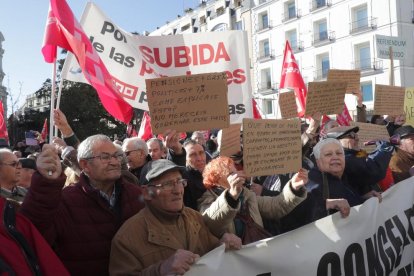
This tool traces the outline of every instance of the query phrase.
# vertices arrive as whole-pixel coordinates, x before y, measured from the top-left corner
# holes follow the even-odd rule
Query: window
[[[271,114],[273,114],[273,101],[270,99],[264,99],[262,100],[263,110],[266,115]]]
[[[200,24],[205,24],[206,22],[206,18],[207,17],[203,16],[201,17],[200,18]]]
[[[373,101],[373,96],[372,83],[370,82],[366,82],[368,83],[361,83],[361,89],[364,103],[365,102]]]
[[[318,23],[318,31],[319,41],[322,41],[328,39],[327,24],[326,20],[324,20]]]
[[[327,78],[328,70],[329,72],[330,66],[329,53],[325,53],[318,55],[316,58],[316,63],[317,61],[316,67],[317,69],[315,79],[320,79]]]
[[[369,43],[364,43],[355,46],[356,61],[355,62],[355,69],[366,70],[370,69],[371,67],[371,62],[370,47]]]
[[[296,29],[292,29],[294,30],[287,31],[285,35],[286,39],[287,40],[288,40],[291,46],[292,50],[293,50],[298,48],[298,44],[297,39]]]
[[[267,90],[272,88],[271,75],[270,68],[265,69],[261,70],[261,85],[260,89],[263,90]]]
[[[316,8],[318,8],[322,7],[326,5],[326,0],[316,0]]]
[[[368,10],[366,5],[361,5],[363,6],[359,6],[352,9],[352,15],[351,32],[357,32],[365,29],[369,27],[368,16]]]
[[[234,28],[232,29],[237,30],[243,30],[242,23],[242,21],[236,21],[234,25]]]
[[[221,7],[217,9],[216,12],[217,16],[219,16],[223,14],[224,14],[225,10],[224,11],[224,7]]]
[[[259,44],[260,50],[260,55],[259,53],[260,58],[263,58],[270,57],[270,47],[269,40],[267,39],[259,42],[260,46]]]
[[[328,55],[323,57],[322,57],[321,61],[322,77],[325,78],[327,77],[328,72],[330,68],[330,64],[329,57]]]
[[[267,12],[265,13],[263,13],[259,15],[259,29],[261,30],[269,28],[269,21]]]
[[[189,29],[190,28],[190,24],[186,24],[188,25],[185,25],[181,27],[181,31],[185,31]]]
[[[288,19],[290,19],[296,17],[296,11],[295,2],[288,2],[287,5],[287,9]]]
[[[218,32],[222,31],[226,31],[227,29],[227,24],[225,23],[221,23],[217,25],[210,31]]]

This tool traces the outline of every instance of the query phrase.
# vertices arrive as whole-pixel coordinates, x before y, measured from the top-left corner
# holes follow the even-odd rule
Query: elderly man
[[[179,140],[179,133],[173,130],[166,132],[166,145],[168,149],[167,158],[168,159],[181,166],[186,166],[185,177],[188,181],[188,185],[185,189],[184,198],[184,205],[198,211],[197,201],[204,193],[206,190],[203,183],[202,173],[206,165],[206,154],[204,149],[200,144],[193,140],[188,140],[182,146]]]
[[[375,151],[369,154],[360,150],[358,134],[359,127],[349,126],[342,126],[330,129],[327,133],[327,138],[334,138],[338,140],[344,149],[346,166],[345,167],[345,172],[349,178],[349,183],[358,191],[360,195],[364,195],[364,198],[368,198],[372,196],[379,196],[373,189],[379,181],[385,177],[387,168],[391,158],[394,148],[390,143],[383,141],[377,141],[378,146]]]
[[[20,175],[20,179],[17,184],[18,187],[23,188],[26,194],[31,184],[31,179],[33,174],[36,170],[36,162],[34,159],[28,158],[20,158],[19,161],[21,165]]]
[[[184,188],[188,182],[182,178],[181,167],[168,160],[162,159],[150,162],[144,167],[141,175],[140,182],[143,187],[146,208],[130,219],[124,224],[113,239],[112,244],[109,270],[111,275],[183,275],[199,257],[219,245],[220,241],[210,233],[200,213],[184,206],[183,201]],[[233,234],[224,234],[221,239],[227,247],[237,249],[241,247],[241,240]]]
[[[164,146],[162,141],[156,138],[152,138],[147,141],[148,151],[149,149],[149,155],[150,155],[152,160],[156,160],[164,158],[165,152]]]
[[[4,198],[10,199],[20,204],[21,204],[23,200],[25,195],[25,190],[17,186],[21,176],[21,164],[16,156],[12,152],[11,150],[4,148],[0,149],[0,196]]]
[[[399,145],[396,150],[396,154],[392,156],[389,166],[392,172],[395,184],[410,177],[411,177],[410,171],[414,165],[414,129],[411,125],[407,125],[399,128],[393,134],[399,135],[401,140]]]
[[[77,158],[82,171],[79,182],[62,190],[65,180],[59,157],[52,145],[44,145],[43,150],[37,160],[37,172],[33,175],[31,187],[22,206],[21,212],[32,221],[46,239],[53,247],[69,271],[73,275],[108,275],[110,244],[113,237],[123,223],[144,207],[141,197],[141,189],[137,186],[127,182],[121,177],[121,161],[123,154],[119,153],[109,137],[102,135],[94,135],[86,139],[79,145]]]
[[[123,143],[122,148],[127,158],[127,163],[129,171],[133,173],[139,180],[141,171],[143,167],[147,162],[151,161],[151,157],[148,153],[148,146],[144,140],[137,137],[133,137],[125,139]]]

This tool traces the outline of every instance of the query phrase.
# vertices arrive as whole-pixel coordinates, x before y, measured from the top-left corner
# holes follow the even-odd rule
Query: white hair
[[[108,142],[112,143],[112,140],[107,136],[102,134],[98,134],[96,135],[90,136],[80,143],[80,144],[77,149],[77,156],[78,162],[82,159],[86,159],[92,157],[93,153],[92,148],[93,148],[95,144],[102,142]]]
[[[13,153],[10,149],[6,148],[0,148],[0,162],[3,161],[5,153]]]
[[[128,143],[132,143],[135,150],[143,150],[146,157],[147,154],[148,156],[148,147],[146,143],[143,139],[136,137],[132,137],[124,140],[122,147],[122,148],[125,152],[126,146]]]
[[[329,144],[337,144],[343,152],[344,152],[343,148],[341,144],[337,139],[331,138],[327,138],[319,141],[313,148],[313,153],[315,157],[315,159],[319,159],[320,157],[321,151],[323,147]]]

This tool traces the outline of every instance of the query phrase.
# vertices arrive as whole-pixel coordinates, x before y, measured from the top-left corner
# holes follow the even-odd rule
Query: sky
[[[52,65],[44,62],[41,50],[49,2],[48,0],[22,1],[5,0],[0,2],[0,29],[5,39],[2,44],[4,49],[3,60],[3,70],[6,75],[3,80],[3,84],[11,94],[14,102],[19,101],[14,107],[16,109],[24,103],[26,96],[33,93],[39,89],[44,81],[52,76]],[[93,2],[98,5],[105,14],[115,22],[118,26],[127,31],[134,32],[153,31],[158,26],[163,26],[167,21],[171,21],[179,15],[184,14],[184,10],[189,7],[195,8],[200,0],[94,0]],[[89,1],[84,0],[68,0],[66,1],[79,21],[85,5]],[[8,112],[10,115],[12,109],[11,98],[8,97]]]

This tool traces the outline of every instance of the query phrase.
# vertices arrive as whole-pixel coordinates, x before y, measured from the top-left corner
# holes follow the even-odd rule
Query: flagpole
[[[49,143],[51,143],[53,137],[54,131],[53,124],[54,126],[54,118],[53,114],[54,110],[55,94],[56,84],[56,56],[53,61],[52,81],[51,94],[51,98],[50,117],[50,126],[49,139]]]
[[[56,105],[56,109],[59,109],[60,107],[61,96],[63,83],[63,78],[61,77],[59,84],[59,88],[58,92]],[[56,128],[54,128],[54,136],[57,137],[58,137],[58,129]]]

